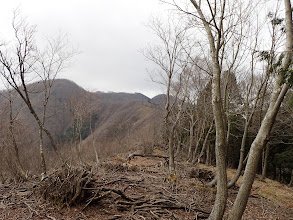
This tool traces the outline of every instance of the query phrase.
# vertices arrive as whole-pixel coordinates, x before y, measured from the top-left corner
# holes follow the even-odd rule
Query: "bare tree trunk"
[[[171,174],[175,174],[175,164],[174,157],[175,159],[174,154],[174,132],[173,128],[172,128],[169,135],[169,144],[168,142],[169,146],[169,173]]]
[[[192,157],[192,151],[194,136],[194,125],[193,120],[191,120],[190,125],[190,132],[189,143],[189,147],[188,152],[187,161],[190,161]]]
[[[14,148],[15,156],[16,162],[15,160],[17,170],[20,176],[26,179],[27,177],[23,169],[20,161],[19,152],[18,144],[17,144],[14,134],[12,116],[12,112],[10,112],[10,120],[9,131],[12,141],[13,146]]]
[[[197,153],[202,139],[204,137],[205,131],[205,123],[203,123],[201,127],[200,133],[197,136],[196,146],[193,152],[192,161],[192,163],[195,163],[197,159],[198,155]]]
[[[76,126],[74,123],[74,136],[77,135],[79,136],[75,137],[74,138],[74,142],[75,140],[74,144],[75,148],[80,164],[84,164],[83,163],[80,151],[80,147],[79,145],[81,144],[80,135],[81,131],[80,130],[79,119],[76,119],[77,123],[76,121]],[[77,142],[78,138],[79,140],[77,144]]]
[[[92,115],[90,115],[90,131],[92,138],[92,146],[94,150],[96,160],[96,164],[98,167],[99,163],[99,159],[98,152],[95,145],[96,145],[95,140],[95,138],[93,134],[92,123]],[[129,131],[128,132],[129,134]]]
[[[74,144],[77,156],[80,163],[80,164],[84,164],[83,163],[79,149],[78,144],[76,141]]]
[[[287,83],[282,85],[284,78],[283,74],[279,73],[277,76],[273,92],[271,98],[269,107],[262,122],[261,126],[257,135],[251,146],[247,164],[243,177],[242,183],[238,194],[231,211],[229,215],[229,220],[241,219],[246,206],[253,182],[255,177],[256,171],[262,150],[268,141],[269,136],[277,114],[280,106],[290,86]],[[286,52],[285,57],[283,63],[283,70],[288,71],[291,61],[292,47],[293,43],[292,26],[292,13],[290,0],[284,0],[285,4],[285,14],[286,36]]]
[[[221,69],[219,61],[219,52],[221,48],[223,21],[225,11],[226,1],[224,0],[221,6],[220,18],[219,26],[217,34],[216,39],[212,32],[209,22],[206,19],[200,7],[195,0],[190,0],[193,5],[197,11],[200,18],[205,29],[209,43],[211,56],[212,56],[213,67],[212,80],[212,103],[216,134],[215,149],[216,158],[217,174],[218,179],[217,183],[217,192],[215,202],[211,213],[209,219],[215,220],[222,219],[226,207],[227,193],[227,184],[226,161],[226,136],[224,120],[224,116],[222,106],[221,90],[220,86],[221,76]]]
[[[263,152],[263,163],[262,170],[262,174],[261,178],[264,179],[266,178],[267,172],[268,156],[269,158],[270,145],[268,142]]]
[[[98,151],[97,150],[95,145],[95,141],[94,136],[92,140],[92,145],[95,153],[96,163],[97,167],[98,166],[100,162],[99,161]]]
[[[170,174],[175,173],[175,164],[174,145],[174,136],[176,127],[181,117],[182,112],[182,108],[185,101],[185,96],[181,101],[178,107],[178,111],[176,114],[176,118],[174,122],[173,120],[171,127],[169,124],[170,123],[169,120],[170,120],[168,115],[169,115],[171,111],[166,105],[166,109],[169,109],[169,111],[167,111],[167,114],[165,118],[165,125],[167,126],[169,125],[170,127],[169,126],[170,131],[167,131],[167,132],[169,136],[169,170]],[[178,95],[177,93],[176,97]]]
[[[276,102],[272,102],[264,118],[260,129],[256,137],[251,146],[251,147],[246,167],[243,177],[242,183],[238,194],[228,219],[240,219],[245,209],[250,192],[254,179],[258,165],[258,164],[263,147],[267,144],[270,132],[274,123],[278,110],[283,99],[289,87],[286,83],[282,88],[281,92],[279,93],[277,88],[273,91],[273,96],[278,95]],[[277,80],[277,85],[281,81]],[[279,84],[277,87],[280,87]]]
[[[195,163],[197,159],[197,152],[199,148],[200,142],[202,138],[202,134],[199,138],[198,136],[198,140],[196,142],[196,146],[193,152],[192,157],[192,163]]]
[[[82,133],[81,135],[82,129],[82,123],[81,121],[81,126],[79,130],[79,138],[78,151],[79,155],[80,163],[83,164],[82,155],[81,155],[82,141]]]
[[[211,164],[211,146],[208,144],[206,148],[206,159],[205,164],[208,166],[212,165]]]
[[[253,79],[254,77],[254,52],[252,55],[252,59],[251,64],[252,62],[251,73],[251,77],[252,77],[249,88],[246,98],[246,108],[245,113],[246,117],[244,129],[242,139],[240,151],[240,157],[238,167],[234,176],[230,181],[228,184],[228,188],[229,188],[235,185],[241,174],[241,172],[243,168],[247,161],[247,156],[245,160],[244,158],[245,154],[245,146],[248,133],[248,129],[249,127],[255,112],[260,95],[263,88],[264,86],[264,93],[266,92],[268,80],[269,78],[269,72],[267,67],[267,71],[265,79],[262,83],[257,92],[255,100],[251,111],[249,116],[249,96],[251,92],[254,81]],[[271,52],[273,49],[274,43],[271,49]],[[262,103],[264,99],[264,95],[262,98]]]
[[[228,145],[230,138],[231,124],[231,118],[230,120],[229,114],[230,113],[226,112],[226,122],[227,126],[226,124],[227,128],[226,138],[226,142]],[[228,149],[227,150],[228,152]]]
[[[180,133],[177,135],[179,135],[177,145],[175,156],[179,155],[180,151],[181,151],[182,141],[182,137]]]
[[[26,94],[26,99],[21,92],[21,91],[16,90],[18,93],[23,99],[27,105],[31,113],[35,119],[39,126],[39,129],[43,130],[49,139],[50,143],[52,146],[54,151],[58,157],[61,162],[63,163],[65,162],[61,155],[57,149],[56,143],[55,142],[50,132],[45,128],[43,123],[42,123],[34,109],[31,104],[27,91],[26,86],[24,90]]]
[[[218,180],[217,183],[217,191],[215,203],[211,214],[209,219],[222,219],[225,209],[226,205],[227,193],[227,184],[226,161],[226,153],[225,132],[223,119],[222,108],[220,90],[220,69],[218,69],[216,74],[214,74],[213,79],[213,90],[212,95],[214,118],[215,122],[216,134],[215,150],[216,154],[216,163]]]
[[[242,138],[241,146],[240,151],[240,156],[239,160],[238,167],[235,174],[228,184],[228,188],[229,188],[235,185],[235,184],[239,178],[244,165],[245,147],[248,131],[249,122],[248,121],[250,120],[246,121],[244,130]]]
[[[41,166],[41,178],[44,179],[46,175],[47,168],[46,167],[45,159],[43,149],[43,130],[41,129],[39,129],[40,147],[39,145],[40,150]]]
[[[205,152],[208,145],[207,142],[209,136],[212,130],[213,126],[213,121],[212,123],[205,137],[205,138],[200,154],[197,160],[198,164],[199,163],[204,153]],[[211,159],[209,158],[208,158],[208,154],[206,160],[210,159],[209,160]],[[196,162],[194,161],[193,161],[194,163]]]

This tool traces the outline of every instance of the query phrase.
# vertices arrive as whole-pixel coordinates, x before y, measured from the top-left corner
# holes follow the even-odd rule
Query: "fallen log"
[[[129,161],[135,157],[146,157],[157,158],[161,158],[166,160],[167,161],[170,159],[166,156],[159,155],[147,154],[130,154],[127,159],[129,160],[127,161]]]

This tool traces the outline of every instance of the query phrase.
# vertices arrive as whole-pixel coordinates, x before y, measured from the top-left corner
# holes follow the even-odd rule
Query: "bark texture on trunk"
[[[190,125],[190,131],[189,144],[189,148],[188,152],[187,161],[190,161],[192,158],[192,150],[193,146],[194,134],[194,124],[193,120],[191,120]]]
[[[226,144],[225,142],[226,138],[223,117],[221,100],[220,89],[220,69],[216,69],[217,73],[218,74],[214,74],[213,81],[212,93],[213,97],[212,98],[214,117],[216,133],[215,152],[216,156],[217,178],[218,176],[217,187],[217,191],[215,203],[210,216],[209,219],[222,219],[225,209],[226,205],[227,193],[227,184],[226,161]]]
[[[210,24],[206,19],[200,7],[195,0],[190,0],[194,7],[195,7],[205,29],[209,43],[210,51],[211,56],[213,65],[212,74],[212,103],[215,126],[216,133],[215,150],[216,157],[217,175],[216,173],[218,179],[217,184],[217,192],[215,202],[211,213],[209,219],[215,220],[219,220],[223,218],[224,212],[226,207],[227,193],[227,183],[226,160],[226,136],[224,120],[223,108],[222,103],[220,82],[221,80],[221,68],[219,60],[219,51],[221,50],[222,34],[223,23],[225,11],[226,4],[225,0],[221,3],[219,22],[218,27],[219,27],[214,37],[211,29]]]
[[[269,107],[261,124],[261,126],[257,135],[251,146],[251,147],[246,167],[243,177],[242,183],[240,187],[239,192],[229,215],[229,220],[240,220],[242,216],[245,209],[252,186],[255,177],[256,171],[261,154],[263,149],[266,145],[269,139],[269,136],[280,106],[289,88],[288,83],[281,85],[284,80],[283,74],[279,73],[277,76],[272,95],[271,96],[270,103]],[[290,0],[284,0],[285,4],[285,13],[286,35],[286,52],[282,67],[286,71],[289,67],[291,62],[292,48],[292,13]]]
[[[206,151],[207,147],[208,143],[207,145],[208,138],[212,130],[213,126],[213,122],[212,122],[208,131],[205,137],[203,145],[200,153],[197,159],[197,161],[199,164],[203,155]],[[206,160],[210,160],[208,158],[208,154],[206,157]],[[194,159],[193,164],[195,161]]]
[[[43,133],[42,129],[39,129],[40,147],[39,145],[40,150],[41,166],[41,171],[42,171],[41,175],[41,179],[44,179],[46,175],[46,171],[47,171],[45,160],[43,146]]]
[[[263,160],[262,173],[262,177],[260,178],[264,179],[266,178],[267,170],[268,160],[270,149],[270,145],[268,142],[263,152]]]
[[[174,140],[173,131],[171,131],[171,134],[169,136],[169,144],[168,142],[169,146],[169,170],[170,174],[175,174],[175,168],[174,153]]]
[[[10,114],[10,119],[9,132],[12,140],[13,148],[14,146],[15,155],[16,159],[15,157],[15,162],[17,170],[17,171],[21,177],[22,177],[26,179],[27,177],[25,172],[24,171],[20,161],[19,150],[18,146],[14,133],[12,117],[12,111]]]
[[[249,124],[250,123],[246,122],[243,134],[241,145],[240,152],[240,156],[239,160],[238,167],[235,174],[231,180],[230,180],[228,184],[228,188],[229,188],[235,185],[235,184],[239,178],[241,174],[241,172],[244,166],[245,147],[248,132],[248,128]]]

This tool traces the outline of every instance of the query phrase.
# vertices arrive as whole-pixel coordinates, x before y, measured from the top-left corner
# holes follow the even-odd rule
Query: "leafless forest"
[[[236,0],[206,1],[159,1],[171,7],[164,15],[154,16],[149,20],[147,27],[158,40],[145,48],[141,48],[141,54],[157,68],[148,70],[150,79],[164,88],[165,93],[150,98],[140,93],[93,92],[85,90],[70,80],[58,78],[58,74],[70,67],[72,59],[80,54],[69,42],[68,36],[61,34],[56,37],[46,39],[46,44],[37,44],[37,27],[31,24],[16,9],[12,22],[14,38],[0,43],[0,77],[5,88],[0,93],[0,219],[220,219],[293,219],[293,126],[292,59],[293,37],[292,9],[290,0],[257,2]]]

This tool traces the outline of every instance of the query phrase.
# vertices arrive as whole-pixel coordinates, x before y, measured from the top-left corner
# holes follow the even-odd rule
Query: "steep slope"
[[[51,90],[51,95],[48,103],[46,116],[46,121],[45,125],[52,133],[55,138],[67,128],[72,122],[72,116],[69,109],[67,104],[72,96],[79,96],[86,92],[86,91],[71,81],[64,79],[57,79],[54,84]],[[13,112],[14,118],[17,114],[17,119],[15,125],[16,127],[21,125],[21,126],[26,129],[21,132],[25,133],[29,133],[32,137],[32,142],[38,142],[38,125],[33,117],[30,112],[28,108],[20,97],[15,93],[13,93]],[[30,93],[30,99],[33,106],[35,110],[39,117],[41,117],[43,112],[44,91],[43,83],[38,82],[28,85],[28,90]],[[6,126],[8,122],[9,107],[7,98],[9,95],[8,91],[2,91],[0,95],[0,100],[3,117],[1,118],[7,118]]]
[[[107,93],[101,92],[91,93],[86,91],[73,82],[65,79],[57,79],[54,84],[51,90],[51,94],[47,109],[46,127],[51,131],[54,138],[58,141],[62,135],[70,130],[74,130],[73,124],[76,116],[73,111],[90,111],[96,118],[94,126],[94,136],[100,140],[111,140],[114,138],[123,138],[130,133],[137,132],[143,132],[148,126],[156,121],[157,108],[152,104],[150,99],[142,94],[138,93],[131,94],[127,93]],[[25,129],[24,133],[28,133],[32,136],[31,140],[33,144],[38,144],[38,125],[21,98],[16,95],[13,104],[13,115],[18,114],[18,121]],[[40,81],[27,86],[30,93],[31,101],[38,115],[42,116],[44,95],[43,85]],[[2,96],[7,96],[7,91],[2,91],[0,98],[0,104],[3,110],[6,105],[6,110],[2,112],[3,118],[8,118],[9,111],[8,106],[8,101]],[[85,138],[89,135],[89,131],[82,136]],[[82,123],[88,123],[86,116]],[[48,140],[45,140],[46,144],[48,144]],[[4,124],[9,122],[6,120]]]
[[[130,132],[143,130],[150,124],[155,117],[155,110],[152,105],[148,104],[147,102],[139,101],[126,101],[122,102],[104,102],[100,104],[100,109],[97,114],[101,117],[97,122],[96,126],[95,135],[102,139],[106,139],[116,137],[122,138]]]

